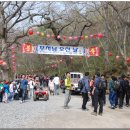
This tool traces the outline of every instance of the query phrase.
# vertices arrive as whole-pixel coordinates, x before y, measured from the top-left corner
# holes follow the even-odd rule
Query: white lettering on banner
[[[36,48],[36,53],[39,54],[48,54],[63,55],[74,55],[81,56],[85,56],[85,48],[83,47],[78,47],[64,46],[58,46],[44,45],[37,45]]]

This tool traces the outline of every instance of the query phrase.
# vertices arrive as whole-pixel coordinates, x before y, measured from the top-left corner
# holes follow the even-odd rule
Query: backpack
[[[79,81],[78,83],[78,87],[81,91],[82,90],[84,86],[83,79]]]
[[[103,88],[103,87],[102,83],[103,85],[102,81],[100,81],[98,87],[99,90],[102,90]]]
[[[89,84],[90,88],[93,88],[94,82],[94,80],[91,80]]]
[[[114,90],[119,90],[120,86],[120,85],[119,81],[115,81],[114,80],[113,85]]]

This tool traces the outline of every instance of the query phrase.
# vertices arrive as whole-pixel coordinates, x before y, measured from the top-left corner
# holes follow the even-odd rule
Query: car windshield
[[[71,78],[80,78],[80,74],[71,74]]]

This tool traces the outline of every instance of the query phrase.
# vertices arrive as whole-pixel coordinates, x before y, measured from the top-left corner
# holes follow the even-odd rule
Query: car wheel
[[[48,100],[48,96],[46,95],[44,95],[44,101],[47,101]]]
[[[47,97],[47,100],[49,100],[49,94]]]
[[[33,100],[36,101],[37,100],[36,95],[33,95]]]

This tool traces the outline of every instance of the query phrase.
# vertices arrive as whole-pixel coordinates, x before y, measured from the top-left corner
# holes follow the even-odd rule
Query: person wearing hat
[[[8,81],[4,81],[3,88],[4,86],[4,102],[7,103],[8,102],[8,98],[9,88]]]

